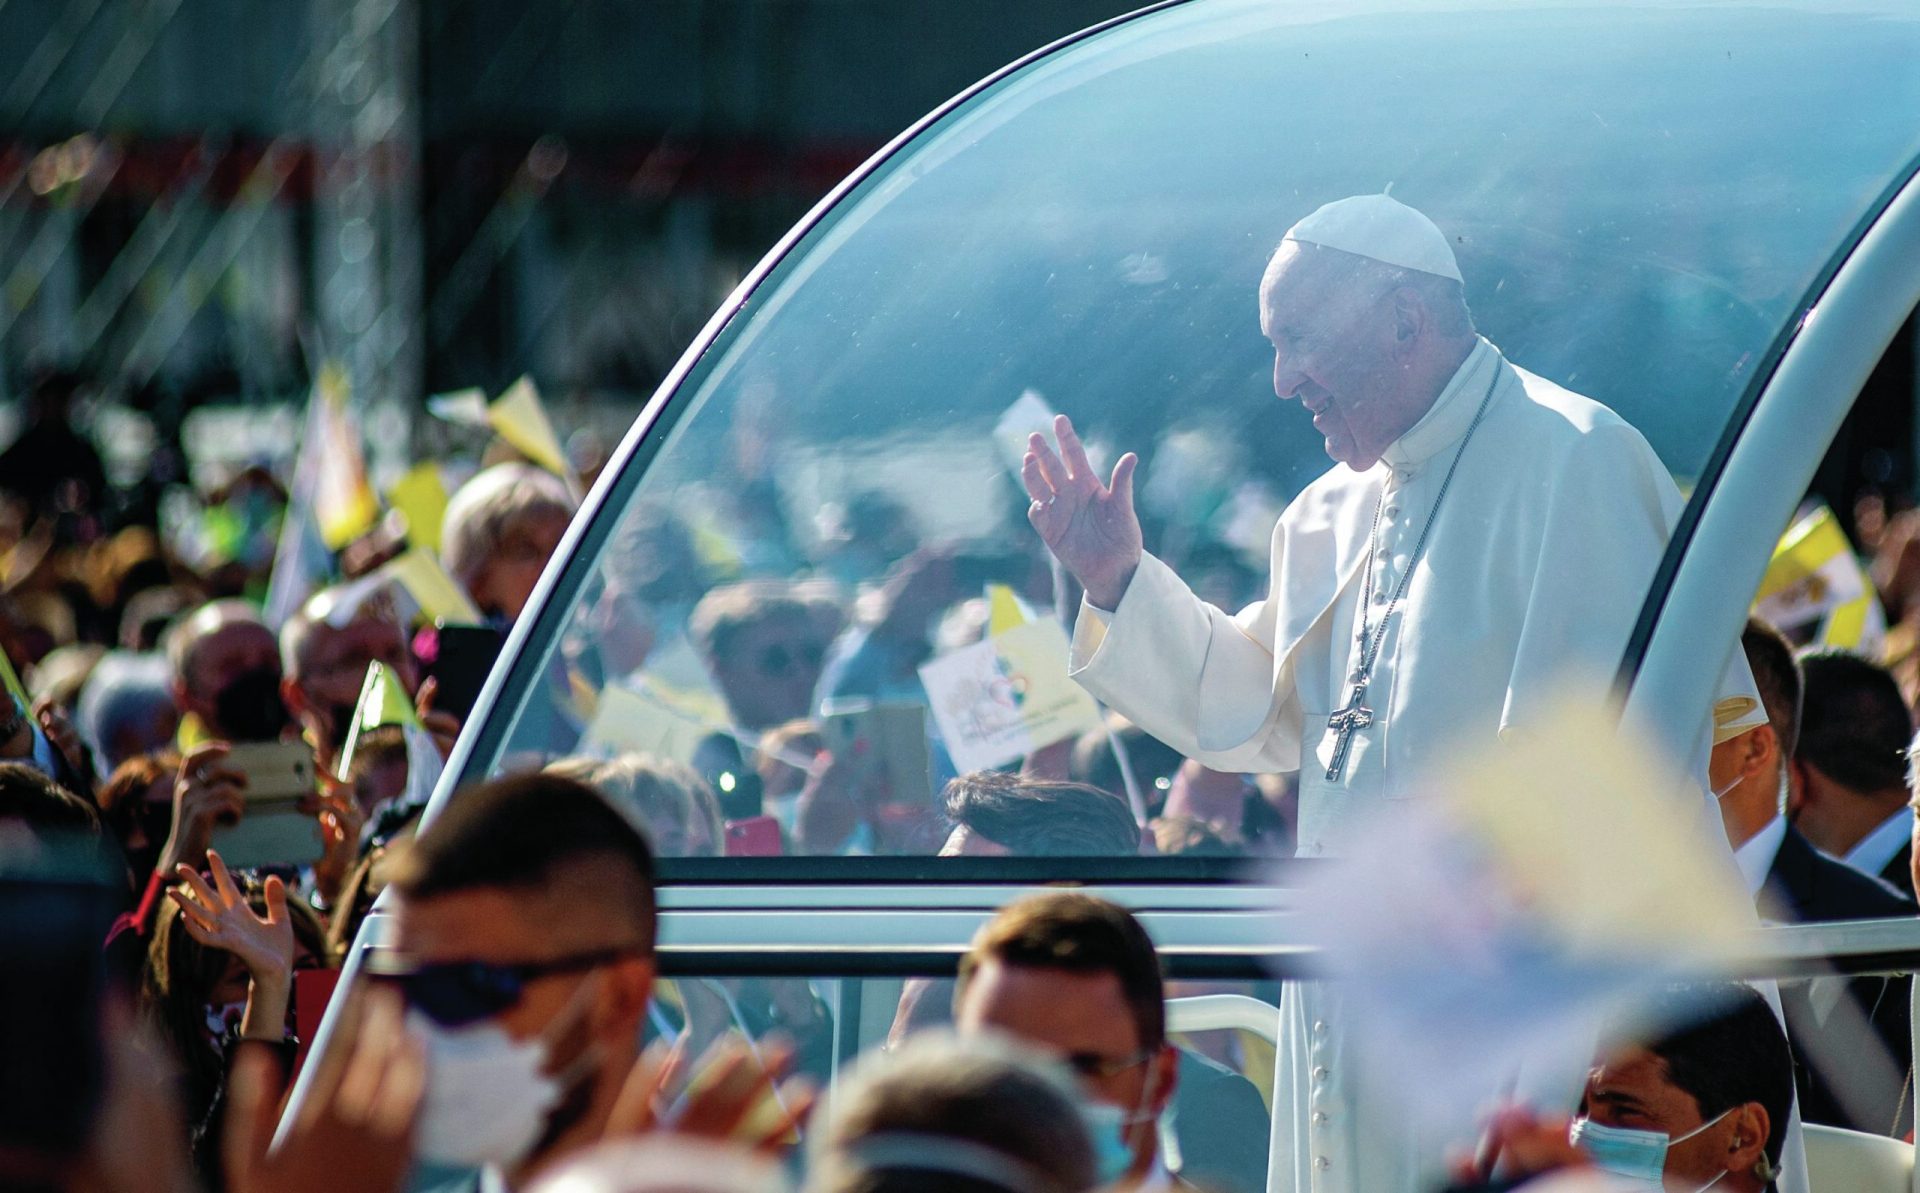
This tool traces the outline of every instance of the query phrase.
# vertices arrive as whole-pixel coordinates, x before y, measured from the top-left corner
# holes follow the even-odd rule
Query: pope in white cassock
[[[1275,394],[1305,404],[1335,466],[1292,500],[1273,530],[1269,597],[1235,615],[1201,602],[1167,565],[1145,552],[1130,492],[1137,456],[1123,455],[1103,486],[1067,419],[1057,418],[1058,455],[1036,434],[1022,463],[1032,525],[1085,589],[1069,666],[1078,682],[1156,737],[1209,767],[1230,772],[1299,772],[1298,853],[1341,854],[1345,836],[1395,801],[1415,797],[1437,761],[1536,722],[1571,685],[1605,695],[1683,500],[1643,435],[1606,407],[1516,367],[1475,330],[1448,240],[1427,217],[1382,194],[1331,202],[1289,229],[1266,269],[1259,295],[1261,329],[1273,345]],[[1439,1154],[1416,1157],[1384,1122],[1363,1128],[1358,1080],[1341,1065],[1339,1038],[1313,993],[1288,999],[1275,1141],[1297,1189],[1411,1190]],[[1722,692],[1750,713],[1725,719],[1720,734],[1738,733],[1763,716],[1737,657]]]

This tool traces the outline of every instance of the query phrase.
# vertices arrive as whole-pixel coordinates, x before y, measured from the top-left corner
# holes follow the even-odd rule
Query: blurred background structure
[[[29,380],[49,367],[74,368],[87,380],[77,413],[101,447],[119,500],[138,506],[190,474],[203,488],[248,462],[283,462],[298,435],[300,408],[321,359],[340,362],[369,440],[376,484],[433,444],[424,396],[473,385],[492,393],[530,373],[583,454],[608,447],[719,302],[783,231],[859,162],[944,98],[1028,50],[1133,6],[1126,0],[984,0],[934,5],[848,0],[0,0],[0,443],[14,438]]]

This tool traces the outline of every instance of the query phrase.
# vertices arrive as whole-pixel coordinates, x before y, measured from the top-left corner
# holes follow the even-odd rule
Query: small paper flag
[[[337,767],[338,776],[344,780],[350,774],[353,756],[364,733],[386,726],[419,727],[420,723],[412,702],[395,674],[380,661],[370,663],[352,719],[347,738],[341,750]]]
[[[30,709],[31,702],[13,666],[4,651],[0,651],[0,687],[18,703],[21,709]]]
[[[1029,620],[1030,615],[1019,598],[1010,587],[1000,584],[990,584],[986,587],[989,606],[989,636],[1000,634],[1024,624]]]
[[[480,428],[490,428],[485,391],[476,386],[429,397],[427,401],[428,412],[445,421]]]
[[[461,624],[481,624],[485,619],[466,591],[449,576],[435,554],[422,546],[415,546],[384,565],[379,571],[403,587],[428,618],[437,622]]]
[[[547,415],[538,392],[530,377],[523,376],[498,397],[487,409],[487,420],[500,437],[536,464],[563,478],[572,479],[564,451]]]

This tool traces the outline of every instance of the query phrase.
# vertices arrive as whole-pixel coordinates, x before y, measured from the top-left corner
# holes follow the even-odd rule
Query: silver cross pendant
[[[1346,706],[1330,715],[1327,722],[1329,729],[1337,735],[1337,744],[1325,777],[1330,781],[1338,781],[1342,776],[1355,732],[1370,727],[1373,722],[1373,711],[1363,703],[1367,684],[1363,679],[1353,684],[1349,701]]]

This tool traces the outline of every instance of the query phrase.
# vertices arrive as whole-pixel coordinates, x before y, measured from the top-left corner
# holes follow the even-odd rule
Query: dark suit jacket
[[[1858,1033],[1847,1032],[1847,1021],[1869,1026],[1890,1059],[1893,1071],[1904,1078],[1911,1066],[1909,984],[1906,978],[1864,976],[1845,982],[1846,1004],[1837,1006],[1821,989],[1838,978],[1781,982],[1780,992],[1794,1057],[1796,1081],[1803,1120],[1882,1134],[1899,1134],[1910,1121],[1910,1110],[1902,1115],[1902,1090],[1874,1078],[1872,1069],[1849,1061],[1860,1044]],[[1809,923],[1915,915],[1914,902],[1874,877],[1860,873],[1819,850],[1789,826],[1759,899],[1761,915],[1776,921]],[[1816,1068],[1809,1044],[1827,1044],[1825,1063]],[[1844,1105],[1851,1101],[1860,1112],[1850,1115]]]
[[[1912,845],[1910,841],[1896,853],[1879,875],[1880,879],[1911,900],[1915,894],[1911,866]]]

